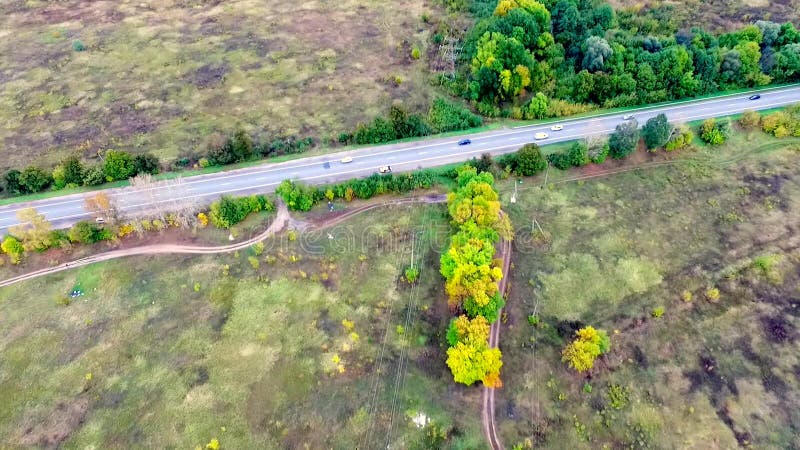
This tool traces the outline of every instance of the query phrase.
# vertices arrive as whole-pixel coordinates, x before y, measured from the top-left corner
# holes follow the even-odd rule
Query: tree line
[[[532,119],[560,116],[599,106],[609,108],[639,105],[713,93],[723,90],[762,86],[777,82],[800,81],[800,34],[793,24],[761,20],[727,33],[714,35],[698,27],[690,29],[674,29],[671,25],[629,12],[617,12],[603,0],[501,0],[497,3],[476,0],[473,11],[479,19],[465,36],[459,79],[447,83],[453,92],[473,102],[478,111],[485,115]]]
[[[378,144],[406,138],[424,136],[438,133],[461,130],[478,127],[483,123],[481,118],[462,105],[437,98],[431,104],[426,115],[416,114],[410,114],[402,107],[396,104],[390,107],[387,117],[378,117],[367,123],[359,123],[353,133],[341,133],[338,138],[339,142],[343,144]]]
[[[502,262],[494,259],[496,243],[501,239],[512,239],[513,231],[508,217],[501,214],[499,198],[493,186],[495,178],[488,172],[479,173],[474,167],[465,166],[457,170],[456,189],[448,195],[448,210],[455,232],[451,237],[449,248],[440,256],[440,272],[445,279],[445,289],[448,295],[448,306],[459,315],[451,321],[446,335],[449,346],[446,362],[456,382],[468,385],[481,381],[486,387],[498,387],[502,385],[499,374],[502,363],[500,349],[488,347],[489,325],[498,319],[498,311],[504,306],[504,299],[498,289],[498,283],[504,275],[501,266]]]

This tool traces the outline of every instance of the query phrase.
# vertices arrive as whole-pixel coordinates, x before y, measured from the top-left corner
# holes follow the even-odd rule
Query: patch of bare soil
[[[71,434],[79,428],[89,410],[90,405],[88,398],[81,396],[67,403],[60,403],[56,407],[45,420],[27,429],[19,440],[19,444],[25,447],[37,446],[49,449],[58,448],[62,442],[66,440]]]

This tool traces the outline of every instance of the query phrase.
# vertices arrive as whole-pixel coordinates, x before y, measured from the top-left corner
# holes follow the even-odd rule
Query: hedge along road
[[[312,184],[326,184],[375,174],[380,166],[390,165],[396,173],[460,162],[485,153],[498,155],[515,151],[524,144],[535,141],[534,134],[541,132],[549,133],[549,138],[535,142],[544,145],[611,133],[623,119],[623,115],[632,114],[641,126],[648,119],[663,112],[673,123],[737,114],[747,110],[759,110],[780,107],[800,102],[800,86],[796,86],[760,91],[761,99],[750,101],[747,93],[641,109],[580,119],[559,121],[564,127],[562,131],[550,131],[551,123],[530,125],[457,137],[437,138],[415,142],[361,148],[356,150],[299,159],[281,163],[269,163],[248,168],[182,178],[178,186],[166,181],[157,183],[145,190],[128,187],[105,190],[122,216],[135,216],[152,209],[159,204],[194,201],[200,204],[207,203],[223,194],[239,195],[274,191],[283,179],[299,180]],[[0,234],[6,234],[9,227],[19,224],[15,214],[22,208],[33,207],[57,228],[65,228],[81,220],[92,219],[91,213],[84,209],[85,197],[96,195],[97,191],[0,206]],[[458,140],[466,137],[473,141],[470,145],[458,146]],[[349,164],[340,162],[345,157],[354,158]]]

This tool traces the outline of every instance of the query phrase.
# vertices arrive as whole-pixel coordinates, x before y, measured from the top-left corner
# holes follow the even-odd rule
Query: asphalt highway
[[[589,118],[558,121],[542,124],[508,128],[470,135],[360,148],[356,150],[298,159],[281,163],[268,163],[248,168],[182,178],[178,182],[163,182],[144,190],[128,187],[105,190],[122,216],[134,216],[152,211],[157,207],[169,210],[171,205],[187,202],[195,202],[201,206],[224,194],[239,195],[272,192],[283,179],[299,180],[312,184],[325,184],[377,173],[379,166],[390,165],[394,173],[464,161],[485,153],[498,155],[515,151],[525,143],[534,142],[543,145],[612,133],[616,125],[624,121],[623,116],[629,113],[642,125],[651,117],[664,113],[673,124],[734,114],[747,110],[760,110],[800,103],[800,85],[759,91],[761,99],[749,100],[749,93],[685,102],[658,107],[646,107],[622,113],[606,114]],[[6,234],[9,227],[17,224],[16,212],[31,206],[44,215],[57,228],[67,227],[81,220],[95,220],[84,208],[85,198],[95,193],[83,193],[8,205],[0,207],[0,234]],[[550,137],[540,140],[535,140],[535,133],[547,133]],[[556,123],[564,126],[562,131],[551,131],[550,127]],[[460,139],[471,139],[470,145],[457,145]],[[344,157],[351,157],[353,162],[341,163]]]

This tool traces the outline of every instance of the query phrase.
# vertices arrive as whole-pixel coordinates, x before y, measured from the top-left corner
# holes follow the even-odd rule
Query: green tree
[[[473,78],[471,89],[474,99],[495,101],[512,99],[517,96],[527,87],[531,84],[531,70],[534,64],[532,56],[519,40],[514,37],[510,37],[498,32],[487,32],[478,41],[476,53],[472,60],[471,67]],[[477,76],[482,71],[481,76]]]
[[[588,148],[587,144],[583,141],[575,141],[572,145],[568,151],[567,155],[569,160],[569,165],[576,167],[581,167],[587,165],[590,161],[588,153]]]
[[[590,36],[585,43],[585,47],[583,63],[583,68],[591,72],[601,71],[604,70],[606,63],[613,53],[612,48],[604,38],[597,36]]]
[[[83,181],[83,185],[88,186],[94,186],[102,184],[105,182],[105,176],[103,168],[98,165],[87,167],[84,173]]]
[[[281,196],[281,197],[288,207],[289,209],[299,211],[309,211],[313,206],[315,201],[315,197],[313,189],[303,184],[294,182],[290,180],[283,180],[276,190],[276,193]]]
[[[665,114],[662,113],[648,120],[642,129],[642,135],[645,145],[648,150],[656,149],[664,146],[671,136],[672,131],[672,127],[669,123]]]
[[[525,119],[541,119],[547,116],[548,110],[548,99],[542,92],[538,92],[530,101],[525,110]]]
[[[251,158],[253,154],[253,143],[251,137],[243,130],[239,129],[234,134],[229,145],[234,156],[234,160],[237,162],[245,161]]]
[[[18,194],[23,192],[23,188],[20,182],[20,178],[21,172],[15,169],[11,169],[4,174],[3,184],[4,189],[8,192],[14,194]]]
[[[490,296],[488,302],[484,304],[480,304],[474,297],[468,297],[463,303],[463,307],[469,317],[483,317],[490,323],[494,323],[499,317],[499,311],[504,307],[505,302],[502,296],[499,292],[495,292],[494,295]]]
[[[136,174],[149,174],[154,175],[159,173],[159,159],[154,155],[150,153],[143,153],[135,156],[133,160],[134,172]]]
[[[82,185],[84,180],[84,168],[79,158],[72,156],[64,160],[61,165],[63,168],[64,181],[67,187],[74,187]]]
[[[0,246],[3,252],[7,254],[12,264],[18,264],[21,262],[21,258],[24,252],[24,247],[21,242],[12,236],[7,235],[3,240]]]
[[[49,186],[53,182],[51,175],[38,167],[29,166],[20,173],[19,178],[19,184],[23,192],[30,193],[38,192]]]
[[[637,122],[634,120],[629,120],[616,126],[615,130],[611,135],[609,139],[609,153],[612,158],[619,159],[627,157],[635,150],[639,140],[639,131]]]
[[[123,180],[127,179],[135,174],[135,169],[132,156],[128,153],[123,151],[108,150],[106,153],[103,167],[103,171],[107,181]]]
[[[518,150],[516,159],[517,163],[516,171],[523,176],[530,176],[542,171],[547,167],[547,162],[537,144],[527,144]]]

